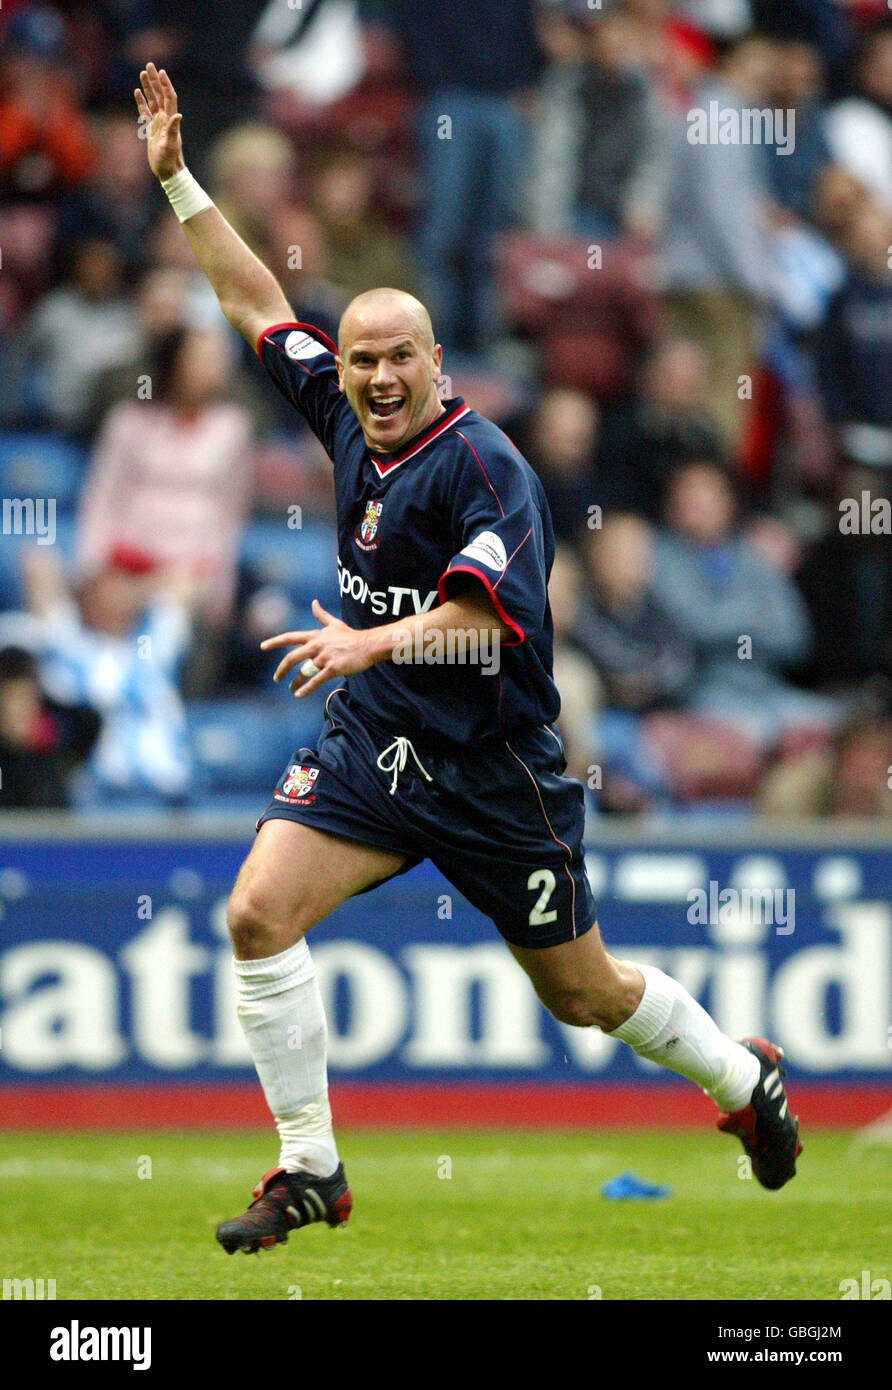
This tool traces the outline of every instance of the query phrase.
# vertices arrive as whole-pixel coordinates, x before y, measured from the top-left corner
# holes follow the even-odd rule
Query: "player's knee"
[[[241,959],[254,957],[266,930],[264,914],[259,904],[243,891],[236,887],[230,896],[227,908],[227,923],[236,956]]]
[[[551,1014],[560,1022],[578,1027],[601,1026],[602,1020],[597,1001],[585,992],[572,990],[560,990],[547,996],[543,1001]]]
[[[227,920],[235,954],[239,959],[251,959],[277,954],[298,938],[294,935],[295,924],[284,922],[268,900],[236,885],[228,903]]]
[[[565,988],[554,991],[543,997],[543,1001],[557,1021],[578,1027],[597,1027],[606,1032],[612,1032],[634,1012],[640,997],[640,990],[619,972],[611,972],[609,977],[586,988]]]

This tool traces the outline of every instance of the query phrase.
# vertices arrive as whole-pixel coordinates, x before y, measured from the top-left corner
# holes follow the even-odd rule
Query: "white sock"
[[[302,939],[283,953],[254,961],[233,961],[238,987],[238,1014],[268,1104],[275,1120],[280,1139],[279,1165],[289,1171],[305,1170],[323,1178],[332,1175],[339,1161],[329,1110],[326,1061],[327,1031],[322,1001],[306,941]]]
[[[759,1061],[742,1045],[723,1034],[708,1014],[674,979],[652,966],[638,966],[645,979],[645,989],[636,1011],[610,1035],[628,1043],[637,1054],[677,1072],[698,1084],[722,1110],[733,1112],[746,1106],[759,1079]]]

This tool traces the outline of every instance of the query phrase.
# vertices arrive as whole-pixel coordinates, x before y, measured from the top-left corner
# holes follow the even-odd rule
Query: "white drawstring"
[[[377,759],[377,765],[383,772],[392,772],[393,780],[389,790],[390,795],[394,795],[397,788],[399,774],[405,769],[410,751],[418,768],[429,783],[433,780],[422,765],[410,740],[404,736],[397,736],[394,741],[383,750]],[[389,763],[384,762],[390,752],[394,755]]]

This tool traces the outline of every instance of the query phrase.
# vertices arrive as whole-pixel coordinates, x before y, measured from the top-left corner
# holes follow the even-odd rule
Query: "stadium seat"
[[[195,795],[210,794],[215,801],[219,793],[271,794],[288,757],[298,747],[315,745],[323,717],[324,694],[320,693],[304,702],[283,699],[245,698],[222,700],[192,701],[187,703],[187,721],[195,768]]]
[[[352,92],[328,105],[311,105],[297,100],[289,92],[281,91],[267,96],[267,107],[272,117],[300,146],[315,149],[348,147],[373,153],[381,158],[383,173],[394,181],[410,182],[411,174],[410,156],[416,105],[412,94],[396,77],[372,74]]]
[[[659,328],[658,304],[645,259],[620,241],[601,246],[601,263],[598,269],[590,264],[592,248],[585,238],[557,238],[516,231],[502,238],[497,249],[497,270],[503,309],[512,326],[537,341],[550,381],[590,393],[602,401],[617,398],[628,385],[636,359]]]
[[[298,605],[308,607],[313,597],[318,597],[326,607],[334,604],[337,612],[338,597],[336,540],[332,526],[305,518],[300,529],[290,529],[283,520],[254,520],[247,525],[241,540],[240,559],[257,582],[283,587]]]
[[[831,743],[831,735],[827,728],[798,725],[787,730],[782,734],[775,752],[776,759],[781,762],[798,759],[809,753],[825,751]]]
[[[744,800],[753,796],[757,787],[762,764],[761,754],[745,735],[730,725],[674,712],[662,712],[645,716],[644,725],[648,739],[661,755],[673,796],[682,802]]]
[[[0,493],[5,497],[54,499],[57,515],[73,513],[87,468],[88,460],[86,450],[80,445],[48,432],[2,432],[0,436]]]

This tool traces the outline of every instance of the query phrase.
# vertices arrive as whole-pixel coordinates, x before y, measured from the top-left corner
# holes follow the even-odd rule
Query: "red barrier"
[[[412,1127],[431,1125],[592,1127],[685,1127],[709,1123],[716,1111],[709,1099],[695,1088],[644,1083],[634,1085],[412,1084],[335,1084],[330,1095],[336,1124],[343,1126]],[[224,1128],[272,1124],[260,1087],[248,1084],[137,1086],[53,1086],[0,1087],[0,1120],[4,1128],[44,1129],[126,1129],[135,1127]],[[892,1110],[892,1086],[796,1084],[791,1087],[791,1102],[805,1125],[860,1127]]]

